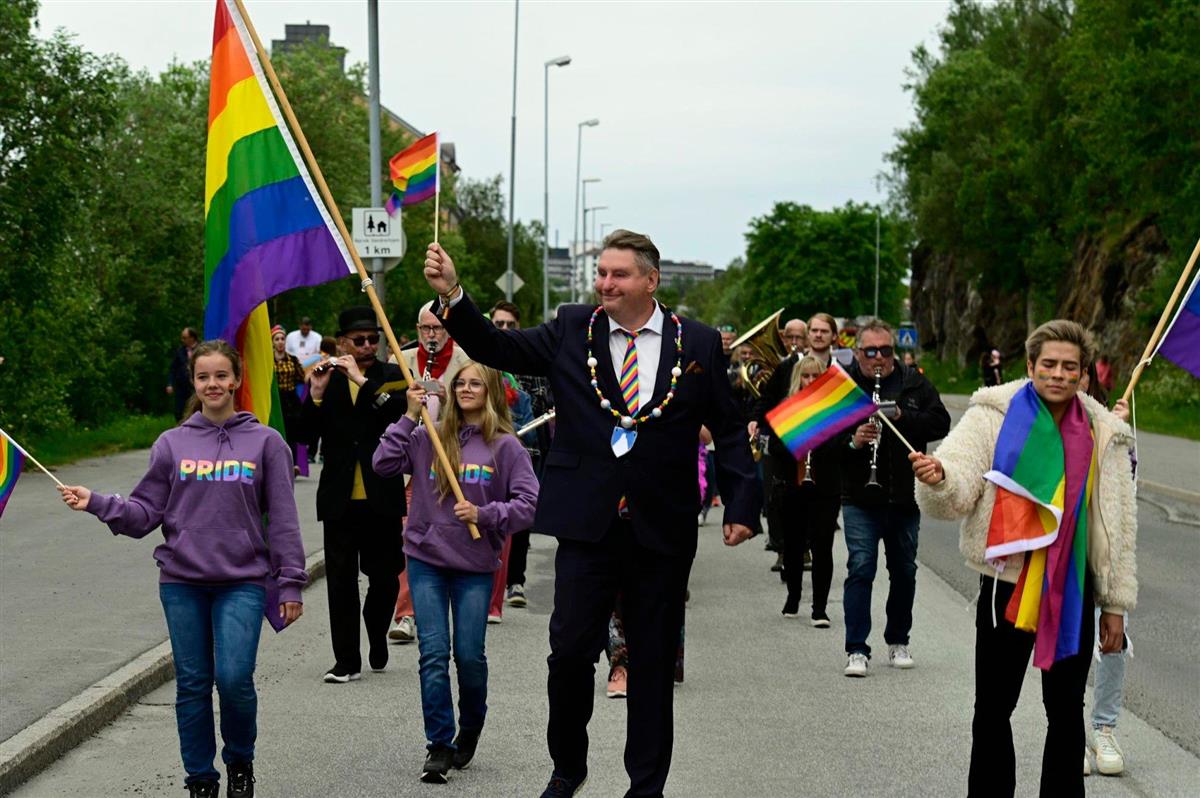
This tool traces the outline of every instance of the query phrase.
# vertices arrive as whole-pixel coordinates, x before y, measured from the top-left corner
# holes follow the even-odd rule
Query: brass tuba
[[[749,345],[754,353],[749,361],[733,364],[738,368],[740,377],[755,398],[759,398],[763,388],[781,362],[788,357],[790,353],[779,332],[779,321],[784,309],[782,308],[769,317],[756,325],[732,344],[733,357],[737,358],[737,349],[743,345]]]

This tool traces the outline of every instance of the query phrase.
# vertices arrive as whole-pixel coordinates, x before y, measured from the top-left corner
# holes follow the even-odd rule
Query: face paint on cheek
[[[1075,385],[1079,383],[1080,379],[1078,376],[1071,376],[1073,377],[1068,377],[1067,382],[1070,385]]]
[[[1049,381],[1051,376],[1049,373],[1042,371],[1035,371],[1035,378],[1039,381],[1044,382]]]

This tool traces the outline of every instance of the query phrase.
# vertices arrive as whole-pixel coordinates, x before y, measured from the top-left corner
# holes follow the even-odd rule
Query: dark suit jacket
[[[675,397],[661,417],[639,424],[637,441],[628,454],[618,459],[611,450],[611,433],[618,420],[598,404],[586,362],[586,333],[591,306],[565,305],[553,321],[527,330],[499,330],[483,317],[469,297],[465,297],[441,319],[455,341],[475,360],[513,373],[548,376],[556,402],[556,430],[543,473],[534,531],[572,540],[600,541],[614,520],[620,495],[628,498],[634,534],[643,546],[668,554],[692,557],[696,548],[698,487],[697,450],[701,423],[712,431],[719,453],[718,479],[725,504],[725,521],[755,528],[763,499],[746,433],[728,383],[718,332],[708,326],[683,318],[683,370]],[[618,408],[624,407],[608,348],[609,321],[602,313],[594,327],[597,380],[604,395]],[[650,406],[657,406],[669,389],[674,358],[675,326],[668,315],[664,322],[660,362]]]
[[[320,437],[324,461],[316,498],[318,520],[339,520],[348,509],[353,483],[355,462],[361,466],[369,506],[378,516],[399,522],[406,513],[406,505],[403,475],[387,478],[380,477],[373,470],[372,457],[387,426],[401,418],[406,410],[405,390],[407,386],[399,365],[376,362],[365,371],[366,382],[359,390],[356,403],[351,404],[349,380],[343,373],[334,371],[319,407],[314,403],[310,393],[304,404],[301,417],[305,439],[312,441]]]

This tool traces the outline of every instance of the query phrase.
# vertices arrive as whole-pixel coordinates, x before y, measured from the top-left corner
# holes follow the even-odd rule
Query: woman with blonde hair
[[[416,426],[425,393],[419,382],[408,388],[408,413],[386,430],[372,461],[379,475],[411,474],[412,496],[404,532],[404,550],[419,636],[421,693],[428,752],[420,778],[427,783],[445,783],[450,769],[467,768],[473,757],[485,719],[488,675],[485,648],[487,615],[494,576],[506,536],[532,526],[539,486],[527,451],[515,436],[499,371],[468,361],[450,381],[451,400],[444,404],[439,432],[451,469],[458,477],[465,499],[455,502],[448,473],[438,463],[427,428]],[[459,716],[457,737],[449,675],[451,649],[458,670]],[[481,537],[475,541],[469,533],[467,522],[477,524]]]

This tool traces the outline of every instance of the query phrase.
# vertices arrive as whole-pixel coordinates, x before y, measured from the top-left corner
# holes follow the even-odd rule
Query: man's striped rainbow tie
[[[639,385],[636,340],[639,332],[620,331],[627,337],[627,346],[623,361],[620,379],[620,387],[624,401],[630,416],[636,415],[639,405]],[[618,516],[625,519],[629,516],[628,503],[626,498],[623,494],[618,501]]]

